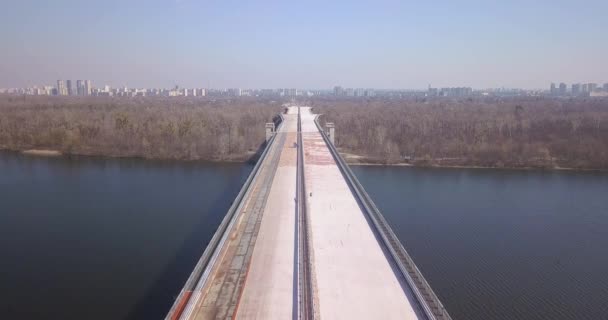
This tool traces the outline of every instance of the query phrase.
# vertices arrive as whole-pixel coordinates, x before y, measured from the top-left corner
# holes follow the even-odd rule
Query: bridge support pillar
[[[271,122],[272,123],[266,123],[265,127],[266,133],[266,142],[268,142],[272,137],[275,131],[275,124]]]
[[[326,125],[326,131],[329,139],[331,143],[335,145],[335,126],[333,122],[327,122]]]

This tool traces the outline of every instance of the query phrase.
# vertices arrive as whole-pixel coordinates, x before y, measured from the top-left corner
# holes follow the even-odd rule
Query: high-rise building
[[[57,80],[57,95],[64,96],[62,95],[67,95],[67,89],[63,80]]]
[[[567,85],[564,83],[560,83],[559,88],[559,95],[564,96],[566,95],[567,91]]]
[[[571,92],[573,96],[576,96],[581,94],[581,84],[572,84]]]
[[[604,83],[603,86],[603,90],[607,92],[608,92],[608,83]]]
[[[582,87],[581,92],[583,93],[587,93],[591,92],[589,90],[589,84],[585,83],[586,84],[582,84]]]
[[[592,92],[596,90],[597,88],[597,84],[595,83],[590,83],[588,84],[589,88],[589,92]]]
[[[284,92],[284,96],[293,97],[297,96],[298,94],[298,93],[297,89],[293,88],[286,88]]]
[[[337,96],[343,96],[344,94],[344,89],[340,86],[335,86],[334,89],[334,95]]]
[[[195,90],[197,91],[197,95],[200,96],[206,96],[206,89],[202,88]]]
[[[555,83],[551,83],[550,88],[550,93],[551,95],[555,95],[557,94],[557,90],[556,85]]]
[[[228,89],[228,94],[231,96],[236,97],[240,97],[242,94],[242,90],[239,88],[230,88],[232,89]]]
[[[84,95],[89,96],[90,96],[92,91],[91,80],[84,80]],[[107,91],[109,91],[108,89]]]
[[[73,95],[72,81],[70,80],[66,80],[67,88],[67,95],[71,96],[72,95]]]
[[[83,96],[84,94],[84,85],[82,80],[77,80],[76,83],[76,87],[77,95],[79,96]]]

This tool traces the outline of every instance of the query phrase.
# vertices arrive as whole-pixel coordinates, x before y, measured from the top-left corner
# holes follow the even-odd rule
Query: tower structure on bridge
[[[266,123],[265,127],[266,129],[266,142],[268,142],[273,135],[275,131],[275,124],[271,122],[272,123]]]
[[[335,144],[335,126],[333,122],[327,122],[326,125],[326,131],[329,138],[332,144]]]

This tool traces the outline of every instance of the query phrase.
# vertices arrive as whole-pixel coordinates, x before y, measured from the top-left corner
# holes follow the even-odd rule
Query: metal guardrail
[[[243,200],[246,199],[250,192],[250,187],[257,179],[261,165],[266,158],[272,146],[277,135],[278,129],[277,129],[267,144],[259,159],[238,194],[203,253],[174,303],[172,307],[165,318],[167,320],[182,319],[184,315],[188,316],[192,309],[190,302],[194,292],[197,289],[202,289],[210,272],[209,267],[213,266],[229,233],[238,217],[243,205]],[[279,128],[283,125],[284,119],[280,114],[281,120]]]
[[[392,230],[386,220],[344,160],[335,147],[330,141],[327,135],[319,124],[317,115],[315,119],[315,123],[335,160],[363,207],[365,212],[372,222],[373,225],[385,246],[388,250],[396,265],[412,291],[425,316],[430,320],[451,320],[451,318],[442,304],[414,262]]]

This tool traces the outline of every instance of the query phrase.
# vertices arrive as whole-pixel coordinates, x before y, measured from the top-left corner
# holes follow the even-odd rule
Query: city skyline
[[[292,87],[303,88],[330,88],[338,83],[348,87],[396,89],[400,88],[423,89],[430,83],[437,87],[462,86],[478,88],[508,88],[545,89],[555,78],[570,83],[584,81],[601,83],[603,75],[608,74],[608,44],[602,40],[602,31],[608,29],[608,21],[602,17],[608,6],[605,1],[591,1],[583,4],[563,1],[512,2],[489,5],[482,1],[430,4],[389,1],[373,2],[325,2],[289,3],[268,1],[248,3],[216,2],[211,4],[192,1],[113,1],[89,3],[62,0],[57,2],[25,1],[8,3],[0,14],[0,34],[5,41],[0,67],[0,87],[25,87],[80,75],[114,86],[132,84],[143,87],[171,87],[176,84],[186,87],[228,88],[233,87],[260,88]],[[577,21],[576,29],[567,21]]]

